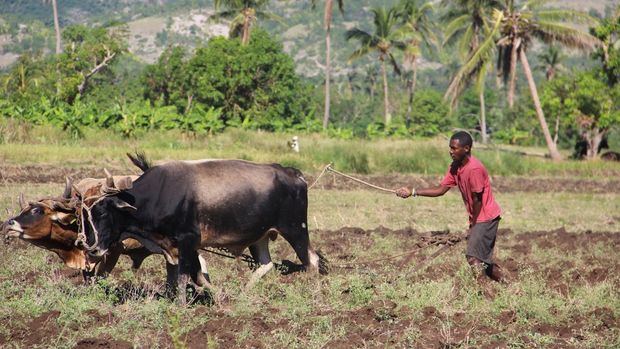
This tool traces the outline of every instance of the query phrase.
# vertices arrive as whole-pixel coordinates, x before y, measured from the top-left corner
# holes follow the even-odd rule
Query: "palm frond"
[[[465,31],[462,36],[458,43],[457,50],[460,56],[462,57],[466,57],[470,52],[472,47],[471,46],[472,40],[474,36],[474,32],[472,26],[469,26]]]
[[[238,15],[240,13],[237,11],[222,11],[214,14],[209,17],[209,21],[217,21],[223,19],[227,19],[232,18]]]
[[[527,1],[523,4],[522,9],[533,10],[535,10],[541,8],[547,3],[551,0],[530,0],[528,1]]]
[[[553,21],[567,22],[592,25],[595,25],[599,22],[597,18],[593,17],[586,13],[578,11],[567,10],[557,9],[550,9],[548,10],[543,10],[536,12],[536,16],[539,20],[548,22]]]
[[[600,41],[595,37],[589,34],[573,28],[561,24],[549,22],[544,22],[540,21],[532,32],[533,35],[538,38],[547,43],[552,43],[557,42],[562,44],[567,47],[576,48],[584,50],[589,50],[600,44]]]
[[[370,46],[366,45],[363,46],[355,50],[349,57],[347,63],[349,64],[353,61],[358,59],[368,54],[372,49]]]
[[[390,53],[388,54],[389,60],[396,74],[399,75],[401,74],[401,71],[395,58],[392,53]]]
[[[216,11],[220,9],[223,6],[231,10],[237,11],[237,12],[243,8],[243,4],[241,2],[234,0],[215,0],[214,2],[214,6]]]
[[[256,11],[256,17],[259,19],[265,19],[270,20],[276,22],[280,24],[285,24],[285,22],[284,18],[275,14],[270,12],[260,11]]]
[[[482,92],[483,93],[488,72],[491,68],[491,61],[489,60],[483,63],[480,67],[476,73],[476,79],[475,86],[476,90],[480,93]]]
[[[229,36],[232,37],[237,37],[241,35],[244,21],[244,15],[239,13],[236,17],[232,19],[229,25]]]
[[[345,39],[346,41],[353,40],[357,40],[364,44],[369,43],[372,39],[373,36],[369,33],[358,28],[353,28],[351,29],[346,31],[345,34]]]
[[[469,15],[465,14],[456,18],[449,23],[448,24],[444,31],[444,41],[441,46],[445,46],[458,32],[464,31],[462,29],[470,25],[470,19]]]
[[[493,29],[490,34],[470,57],[465,64],[461,67],[452,80],[443,98],[450,99],[452,103],[453,103],[469,80],[470,80],[483,65],[489,64],[496,46],[495,37],[499,31],[500,26],[503,16],[501,12],[497,11],[494,13],[495,23]]]

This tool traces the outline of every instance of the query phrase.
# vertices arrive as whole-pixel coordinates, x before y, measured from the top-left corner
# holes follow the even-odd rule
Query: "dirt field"
[[[243,310],[239,308],[238,279],[247,279],[249,271],[245,263],[207,254],[211,269],[226,271],[213,277],[225,290],[216,296],[216,305],[196,304],[186,310],[187,321],[201,318],[203,322],[177,334],[169,328],[158,328],[140,315],[138,321],[148,322],[141,330],[149,335],[132,340],[132,333],[121,336],[110,334],[100,328],[122,326],[128,306],[138,306],[154,302],[161,287],[156,276],[135,283],[122,281],[129,268],[123,263],[112,275],[119,283],[106,291],[116,294],[114,305],[85,311],[77,321],[61,322],[61,310],[51,310],[32,317],[5,314],[2,323],[8,324],[0,334],[0,347],[53,347],[71,332],[76,348],[184,347],[194,348],[217,347],[227,348],[316,347],[316,331],[325,331],[318,346],[329,348],[371,347],[478,348],[534,347],[565,348],[597,347],[596,343],[618,343],[620,322],[617,292],[620,287],[619,258],[620,232],[596,232],[568,233],[564,230],[516,234],[509,230],[500,230],[496,254],[510,281],[509,285],[490,284],[481,287],[473,283],[461,255],[464,246],[462,242],[428,263],[424,269],[417,269],[427,256],[443,246],[430,245],[413,256],[403,254],[429,242],[448,236],[447,232],[420,233],[412,230],[342,228],[334,231],[313,231],[310,237],[330,261],[331,269],[329,276],[317,276],[283,270],[270,276],[256,289],[260,301]],[[59,266],[51,275],[36,271],[20,272],[0,278],[0,283],[14,283],[36,287],[51,278],[67,289],[69,297],[73,288],[83,292],[79,274]],[[10,251],[25,261],[35,249],[21,241],[0,246],[0,254],[5,257]],[[293,259],[292,249],[280,240],[271,248],[275,261]],[[155,256],[139,274],[162,275],[160,256]],[[296,302],[295,292],[307,292],[314,287],[312,305],[304,307]],[[588,292],[611,298],[609,303],[588,299]],[[9,268],[7,257],[2,259],[1,269]],[[59,279],[71,279],[70,287]],[[56,261],[49,254],[45,261]],[[385,259],[399,254],[399,258]]]
[[[558,178],[492,177],[493,189],[503,211],[496,248],[496,258],[509,280],[509,284],[478,283],[463,256],[465,242],[446,248],[446,241],[456,242],[466,218],[459,193],[452,192],[438,199],[418,198],[405,201],[328,173],[310,190],[308,220],[312,245],[329,260],[330,274],[323,276],[300,272],[293,250],[281,237],[270,245],[272,259],[280,264],[248,292],[243,291],[252,271],[245,262],[204,252],[215,289],[210,293],[191,291],[194,303],[184,308],[162,297],[165,270],[162,256],[149,256],[140,270],[134,272],[128,259],[123,257],[111,276],[95,285],[84,285],[80,273],[61,265],[58,256],[21,241],[0,241],[0,348],[390,348],[620,348],[620,180],[612,173],[605,179],[566,175]],[[0,221],[16,212],[17,196],[23,192],[29,200],[62,193],[64,178],[102,177],[102,168],[86,165],[16,165],[5,163],[0,164]],[[441,176],[406,175],[355,176],[388,189],[408,185],[419,187],[437,184]],[[126,163],[115,162],[108,169],[115,174],[138,174],[137,170]],[[306,175],[307,182],[314,183],[317,172]],[[446,251],[432,258],[437,251]]]
[[[586,179],[582,178],[534,178],[493,176],[492,181],[494,192],[572,192],[605,193],[620,193],[620,180],[613,172],[607,179],[595,178]],[[66,177],[77,178],[84,178],[88,177],[99,178],[103,176],[103,170],[99,167],[85,167],[75,168],[41,165],[30,165],[18,166],[5,164],[0,166],[0,181],[10,184],[23,183],[64,183]],[[395,175],[356,175],[356,177],[371,183],[387,188],[396,188],[406,184],[418,187],[422,186],[435,185],[441,180],[441,176],[417,176],[393,174]],[[344,190],[364,188],[362,185],[342,177],[328,173],[316,184],[316,189]],[[114,174],[140,174],[134,167],[124,166],[120,167],[108,166],[109,170]],[[306,179],[311,185],[315,181],[317,174],[306,174]]]

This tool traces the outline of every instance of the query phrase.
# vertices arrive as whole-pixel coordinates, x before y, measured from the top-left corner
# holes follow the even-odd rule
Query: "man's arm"
[[[448,191],[452,188],[448,186],[439,185],[439,186],[421,189],[417,189],[405,187],[400,188],[396,190],[396,195],[402,198],[407,198],[411,196],[417,196],[436,197],[444,195]]]
[[[478,193],[472,193],[473,204],[472,207],[472,219],[470,223],[470,230],[476,223],[479,215],[481,211],[482,203],[482,192]]]

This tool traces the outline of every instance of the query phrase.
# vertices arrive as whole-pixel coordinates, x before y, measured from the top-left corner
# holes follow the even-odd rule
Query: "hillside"
[[[74,23],[100,24],[112,21],[127,22],[130,32],[129,37],[130,51],[147,63],[154,62],[164,48],[169,45],[179,44],[191,47],[199,45],[215,35],[226,35],[228,30],[227,23],[208,20],[215,12],[212,0],[141,0],[85,1],[69,0],[59,2],[59,15],[62,27]],[[282,22],[260,22],[259,25],[281,39],[285,49],[296,61],[298,73],[310,77],[319,75],[324,61],[324,40],[322,24],[323,13],[321,6],[311,10],[310,1],[273,1],[266,10],[283,18]],[[0,67],[6,67],[17,59],[19,53],[29,49],[50,50],[53,44],[53,24],[50,7],[39,0],[20,1],[3,1],[0,7]],[[397,1],[358,0],[345,2],[345,13],[341,15],[335,11],[332,39],[333,43],[334,73],[336,77],[346,75],[351,68],[346,61],[354,46],[344,41],[344,31],[354,27],[369,29],[372,20],[368,9],[377,6],[390,6]],[[618,4],[618,0],[602,0],[596,1],[573,0],[569,1],[552,1],[549,5],[582,10],[604,12],[606,7]],[[421,61],[421,68],[429,67],[436,68],[438,63]],[[440,60],[436,56],[433,61]]]

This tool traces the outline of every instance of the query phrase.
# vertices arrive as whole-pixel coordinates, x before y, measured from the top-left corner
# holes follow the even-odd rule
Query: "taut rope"
[[[319,179],[324,175],[326,171],[329,171],[336,174],[352,180],[365,185],[385,192],[393,193],[397,192],[395,190],[384,188],[367,182],[362,180],[343,173],[336,170],[332,167],[332,163],[325,166],[313,183],[308,188],[308,190],[315,186]]]

